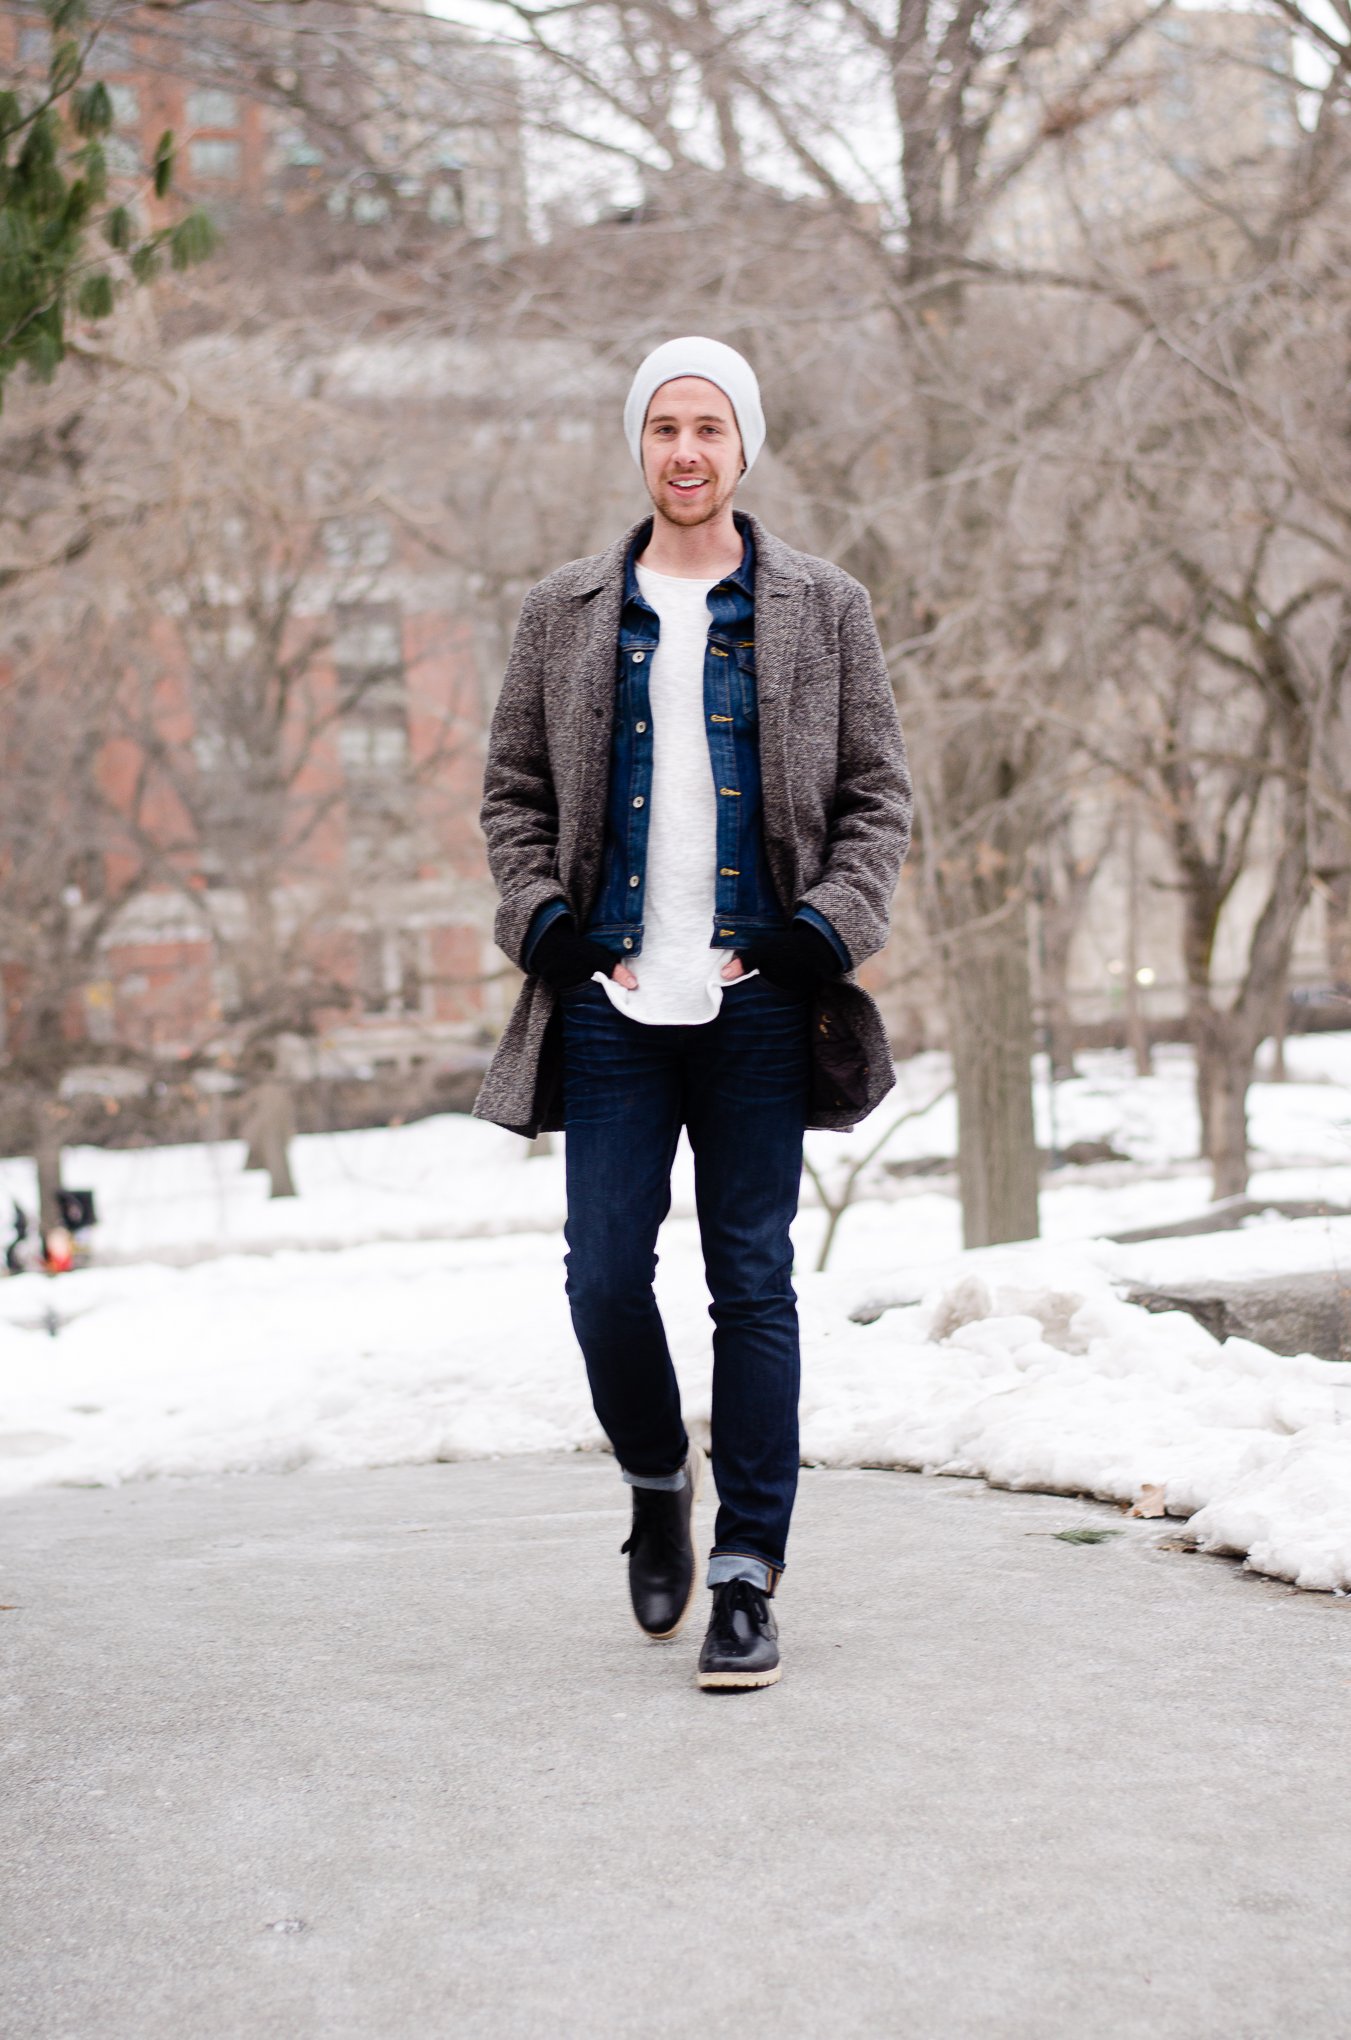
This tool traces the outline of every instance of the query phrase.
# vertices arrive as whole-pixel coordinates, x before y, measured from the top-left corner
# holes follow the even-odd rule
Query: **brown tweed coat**
[[[883,946],[891,901],[909,838],[911,788],[893,694],[865,588],[839,567],[789,548],[751,518],[755,550],[755,628],[764,832],[769,869],[786,914],[805,902],[830,920],[856,965]],[[494,930],[499,945],[518,966],[531,920],[542,904],[562,897],[583,927],[600,883],[624,568],[638,524],[605,552],[562,567],[534,587],[525,599],[491,730],[481,820],[500,903]],[[848,1129],[874,1107],[895,1081],[879,1010],[848,976],[826,986],[812,1015],[813,1073],[810,1126]],[[475,1103],[474,1113],[524,1135],[562,1126],[561,1043],[555,996],[542,980],[528,976]]]

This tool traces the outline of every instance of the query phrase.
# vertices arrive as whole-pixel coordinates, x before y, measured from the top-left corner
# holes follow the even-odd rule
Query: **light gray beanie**
[[[679,377],[692,376],[709,380],[729,398],[738,424],[747,470],[752,466],[765,441],[765,425],[757,379],[746,358],[725,343],[702,336],[687,336],[664,342],[647,355],[636,372],[624,407],[624,430],[635,461],[642,468],[641,436],[651,399],[662,385]]]

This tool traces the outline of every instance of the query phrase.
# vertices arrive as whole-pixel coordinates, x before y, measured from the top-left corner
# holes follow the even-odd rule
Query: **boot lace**
[[[714,1618],[714,1631],[719,1641],[736,1643],[739,1639],[736,1624],[737,1612],[744,1613],[755,1630],[762,1628],[767,1618],[767,1600],[762,1590],[746,1578],[736,1578],[726,1584],[715,1597]]]

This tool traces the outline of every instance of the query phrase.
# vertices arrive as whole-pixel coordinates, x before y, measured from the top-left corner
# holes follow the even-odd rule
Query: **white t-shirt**
[[[639,565],[636,570],[640,591],[660,620],[660,638],[650,666],[649,688],[653,749],[653,772],[647,852],[642,951],[629,963],[640,984],[629,991],[610,978],[600,979],[617,1010],[647,1024],[701,1024],[717,1016],[724,987],[720,973],[732,952],[710,947],[716,902],[717,804],[704,712],[704,666],[710,618],[706,598],[718,580],[672,577]]]

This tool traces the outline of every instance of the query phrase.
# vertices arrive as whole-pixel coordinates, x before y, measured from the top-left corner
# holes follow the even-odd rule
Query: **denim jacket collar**
[[[602,552],[568,563],[549,579],[558,596],[588,600],[610,590],[616,621],[624,596],[626,566],[635,542],[650,532],[652,521],[650,515],[634,524]],[[785,593],[810,586],[810,577],[793,549],[767,529],[752,513],[734,512],[735,522],[754,546],[754,576],[759,585],[757,593]]]
[[[738,588],[750,604],[754,604],[755,541],[749,517],[744,512],[734,512],[734,521],[742,539],[742,558],[737,568],[722,581]],[[629,536],[625,557],[623,605],[627,606],[631,601],[643,603],[636,570],[638,557],[650,540],[654,520],[649,517]]]

